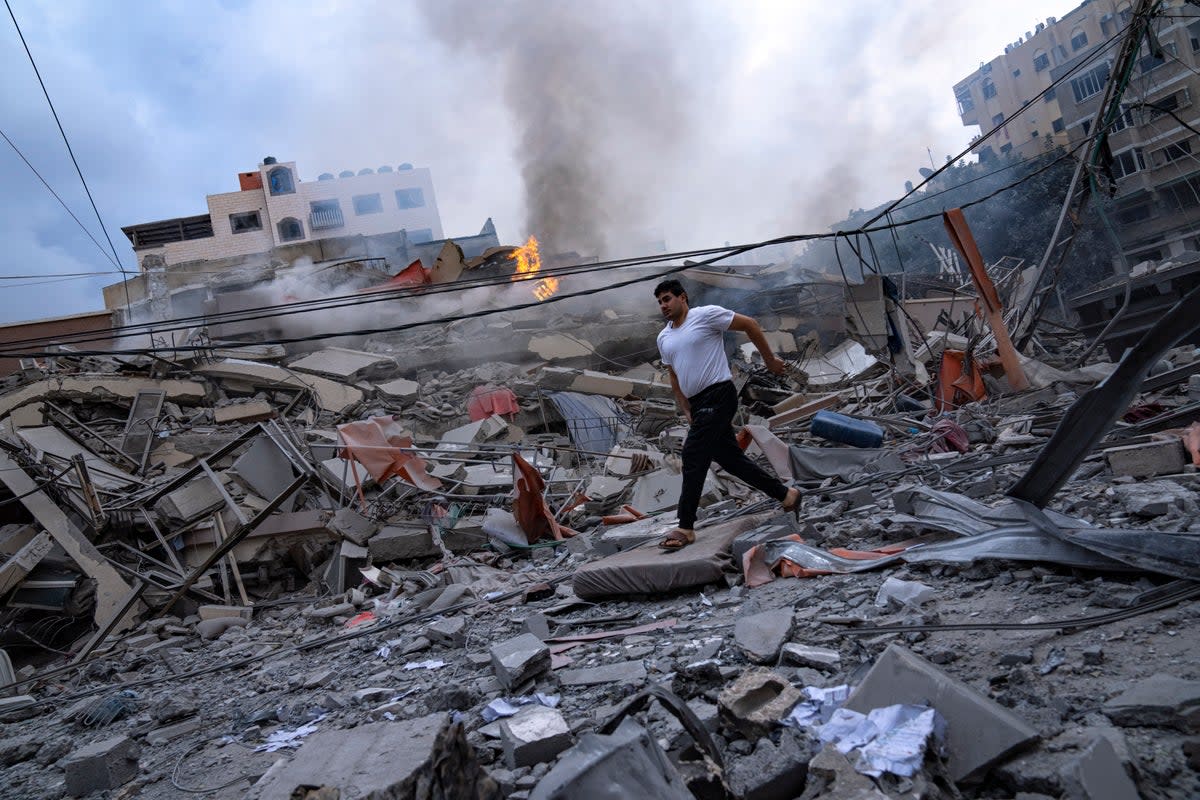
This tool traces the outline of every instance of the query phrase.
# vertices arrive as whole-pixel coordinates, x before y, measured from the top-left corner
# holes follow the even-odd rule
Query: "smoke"
[[[526,231],[541,239],[544,253],[575,251],[585,255],[606,254],[613,238],[646,225],[648,191],[657,174],[650,154],[666,158],[690,131],[687,101],[692,95],[686,78],[673,56],[669,40],[687,26],[667,6],[641,8],[633,16],[623,4],[542,3],[535,0],[518,0],[484,5],[464,0],[419,0],[418,4],[436,35],[450,47],[464,47],[486,60],[501,77],[503,99],[517,134],[514,156],[519,165],[524,198]]]

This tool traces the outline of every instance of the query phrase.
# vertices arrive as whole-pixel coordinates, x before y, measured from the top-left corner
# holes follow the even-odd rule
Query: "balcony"
[[[310,213],[310,229],[314,231],[344,227],[344,221],[343,214],[340,208],[330,208],[328,209],[315,210]]]

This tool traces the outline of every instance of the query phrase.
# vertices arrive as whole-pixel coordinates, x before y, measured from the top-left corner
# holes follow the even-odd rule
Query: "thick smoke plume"
[[[433,31],[450,47],[466,49],[492,63],[501,80],[504,101],[517,131],[516,153],[523,182],[526,231],[540,238],[545,254],[572,250],[589,255],[606,253],[613,237],[645,226],[647,185],[655,177],[644,156],[653,153],[665,158],[688,130],[684,100],[690,93],[662,33],[679,23],[669,19],[670,9],[639,9],[635,16],[620,4],[541,3],[534,0],[518,0],[484,5],[464,0],[423,0],[419,3]]]

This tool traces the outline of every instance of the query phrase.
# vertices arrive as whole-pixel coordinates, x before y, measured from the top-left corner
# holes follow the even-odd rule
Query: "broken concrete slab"
[[[308,737],[290,760],[276,762],[250,790],[247,796],[256,800],[293,800],[299,787],[331,787],[342,797],[396,797],[407,796],[418,773],[430,758],[436,738],[446,718],[445,714],[435,714],[415,719],[395,722],[374,722],[347,729],[318,730]]]
[[[419,396],[420,385],[415,381],[404,378],[398,378],[387,382],[376,384],[376,392],[380,397],[405,405],[415,402]]]
[[[558,680],[564,686],[614,685],[639,685],[645,681],[647,675],[644,663],[641,659],[605,664],[598,667],[563,670],[557,673]]]
[[[957,782],[981,775],[987,768],[1038,738],[1038,732],[1019,717],[965,684],[943,673],[930,663],[898,645],[892,643],[876,661],[871,670],[845,703],[844,708],[865,714],[874,709],[901,703],[930,706],[938,711],[947,722],[946,744],[950,777]]]
[[[1104,703],[1101,710],[1116,724],[1128,727],[1156,726],[1174,728],[1185,731],[1200,731],[1200,681],[1186,680],[1168,674],[1158,673],[1135,684],[1120,694]]]
[[[780,656],[782,663],[794,666],[808,667],[826,671],[835,671],[841,667],[840,654],[834,650],[790,642],[784,644]]]
[[[234,462],[234,469],[241,480],[251,489],[263,498],[274,498],[282,492],[294,478],[293,465],[279,445],[265,433],[256,437],[249,447]],[[288,512],[293,511],[297,499],[296,495],[290,495],[279,507],[279,511]]]
[[[138,746],[128,736],[115,736],[89,744],[70,754],[63,763],[65,773],[67,793],[74,797],[80,797],[99,790],[116,789],[136,777],[140,769],[138,757],[140,752]]]
[[[452,648],[462,647],[466,642],[467,622],[462,616],[456,616],[437,620],[427,625],[424,631],[425,636],[433,643]]]
[[[774,664],[778,660],[781,649],[791,636],[793,625],[793,612],[790,606],[770,610],[747,616],[740,616],[735,625],[734,634],[736,642],[748,659],[755,663],[764,664]]]
[[[634,484],[629,504],[643,514],[653,514],[676,508],[682,484],[682,474],[668,469],[659,469],[639,477]]]
[[[760,739],[750,755],[735,762],[726,770],[725,779],[735,797],[745,800],[793,800],[805,784],[809,761],[814,757],[811,741],[801,732],[791,728],[784,728],[776,745],[769,736]]]
[[[181,524],[189,522],[211,514],[227,506],[225,496],[207,475],[201,474],[183,486],[163,496],[155,505],[165,518]]]
[[[803,800],[815,800],[819,798],[842,800],[886,800],[889,796],[880,791],[871,779],[857,772],[851,762],[833,744],[826,744],[808,764],[807,779]]]
[[[237,422],[246,423],[266,420],[275,418],[277,413],[273,405],[265,400],[250,400],[246,401],[230,403],[225,405],[218,406],[213,409],[213,420],[217,425]]]
[[[510,690],[535,677],[551,669],[551,656],[549,647],[534,635],[525,633],[494,645],[490,651],[492,664],[495,675],[503,687]]]
[[[339,414],[348,412],[363,400],[363,393],[359,389],[317,375],[298,374],[279,366],[229,359],[218,362],[196,366],[195,372],[235,386],[251,393],[261,386],[285,386],[290,388],[311,390],[319,407],[323,410]]]
[[[749,739],[754,740],[767,736],[803,697],[800,691],[791,685],[789,681],[777,672],[759,668],[744,673],[720,693],[718,704],[722,719]]]
[[[1111,742],[1106,737],[1097,737],[1089,748],[1078,758],[1067,764],[1062,771],[1063,797],[1069,800],[1138,800],[1141,796],[1136,785],[1126,772]]]
[[[288,364],[288,368],[301,372],[324,376],[345,383],[355,383],[368,378],[384,375],[397,369],[395,359],[386,356],[339,347],[330,347],[309,354]]]
[[[16,408],[42,399],[108,401],[129,405],[140,391],[163,391],[169,401],[194,404],[201,402],[206,396],[208,389],[202,382],[191,380],[159,380],[110,374],[90,375],[57,376],[29,383],[0,396],[0,419],[6,417]]]
[[[50,535],[44,532],[40,532],[29,541],[22,546],[19,550],[0,566],[0,596],[7,595],[9,591],[19,584],[52,550],[54,543]]]
[[[500,721],[499,728],[505,761],[509,769],[526,767],[552,760],[572,744],[570,730],[565,719],[559,710],[532,703],[523,707],[516,715]]]
[[[539,384],[544,388],[590,394],[597,394],[614,398],[637,397],[643,399],[673,400],[673,394],[669,383],[640,380],[617,376],[591,370],[579,370],[556,367],[545,367],[539,374]]]

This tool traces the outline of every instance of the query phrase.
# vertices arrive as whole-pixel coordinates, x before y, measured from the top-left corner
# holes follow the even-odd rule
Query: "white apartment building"
[[[404,163],[395,168],[387,166],[319,175],[315,181],[302,181],[294,161],[281,163],[268,156],[255,171],[239,173],[240,191],[207,195],[208,214],[138,224],[121,228],[132,244],[142,271],[202,260],[212,260],[265,253],[282,246],[327,238],[405,232],[412,245],[444,238],[429,170]]]

